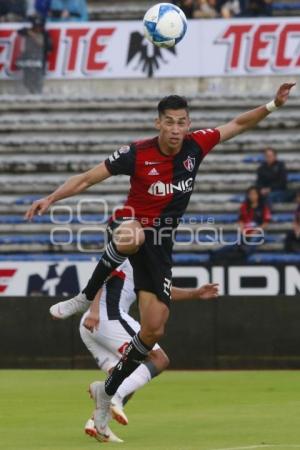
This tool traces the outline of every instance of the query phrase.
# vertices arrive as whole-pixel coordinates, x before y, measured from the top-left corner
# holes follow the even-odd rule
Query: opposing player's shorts
[[[128,257],[133,269],[135,291],[143,290],[154,293],[161,302],[165,303],[169,308],[171,299],[172,262],[172,254],[173,244],[171,232],[162,237],[162,233],[159,235],[161,229],[155,228],[151,229],[144,229],[145,237],[145,241],[137,253]],[[115,230],[125,219],[118,218],[118,221],[111,222],[108,228],[111,237],[111,232]]]
[[[87,313],[82,317],[79,329],[82,340],[95,359],[99,368],[107,372],[117,364],[127,346],[131,342],[132,338],[140,329],[140,324],[130,316],[124,312],[119,320],[100,320],[99,329],[91,332],[82,325]],[[160,348],[157,343],[152,350],[156,350]]]

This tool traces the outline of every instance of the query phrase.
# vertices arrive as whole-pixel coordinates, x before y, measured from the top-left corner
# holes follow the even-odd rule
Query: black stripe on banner
[[[136,333],[131,327],[126,320],[125,320],[121,318],[120,320],[119,318],[119,321],[123,327],[131,337],[132,337],[136,335]]]

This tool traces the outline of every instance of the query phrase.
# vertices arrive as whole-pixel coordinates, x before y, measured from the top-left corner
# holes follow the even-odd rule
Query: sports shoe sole
[[[114,405],[112,405],[110,409],[112,417],[112,418],[120,424],[124,426],[128,425],[128,420],[124,412]]]

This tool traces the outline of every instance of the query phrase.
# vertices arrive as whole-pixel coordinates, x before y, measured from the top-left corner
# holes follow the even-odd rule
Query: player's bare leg
[[[114,231],[112,241],[108,244],[108,248],[97,265],[85,289],[80,293],[74,297],[68,300],[54,304],[50,308],[50,313],[54,319],[66,319],[75,314],[82,314],[88,310],[91,305],[92,300],[94,299],[105,280],[115,268],[119,266],[127,257],[137,252],[145,239],[144,232],[139,222],[135,220],[122,222]],[[113,254],[112,246],[115,246],[116,251],[122,256],[122,261],[116,257],[113,260],[112,252]]]
[[[154,293],[143,291],[139,291],[139,307],[141,323],[141,329],[139,333],[140,339],[148,346],[152,348],[164,335],[165,328],[169,315],[169,309],[166,304],[160,301]]]
[[[96,294],[112,271],[125,261],[127,257],[136,253],[144,242],[145,238],[143,229],[140,223],[136,220],[128,220],[121,223],[112,233],[112,239],[108,244],[105,251],[97,265],[87,285],[82,292],[90,302],[93,300]]]

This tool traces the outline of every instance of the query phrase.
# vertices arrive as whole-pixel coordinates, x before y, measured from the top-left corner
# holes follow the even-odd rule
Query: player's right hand
[[[97,314],[89,313],[86,317],[83,323],[83,326],[91,332],[92,332],[99,329],[99,315]]]
[[[25,220],[31,221],[34,216],[37,215],[41,215],[45,213],[51,204],[52,203],[50,198],[49,197],[45,197],[34,202],[26,213],[25,216]]]

